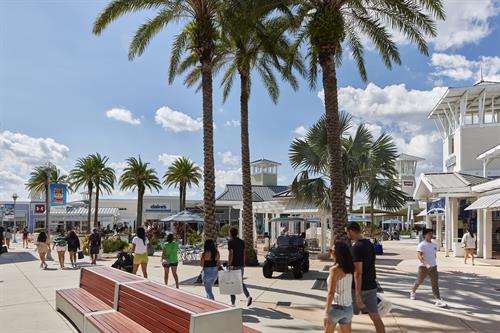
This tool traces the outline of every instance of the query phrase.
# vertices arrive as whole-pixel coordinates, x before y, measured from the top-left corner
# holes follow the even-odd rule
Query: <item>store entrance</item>
[[[500,211],[493,211],[492,214],[492,252],[493,258],[498,259],[500,259]]]

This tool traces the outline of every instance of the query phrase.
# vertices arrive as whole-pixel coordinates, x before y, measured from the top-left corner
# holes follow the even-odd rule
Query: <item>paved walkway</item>
[[[378,277],[387,298],[395,305],[392,314],[384,318],[388,332],[497,332],[500,324],[500,261],[489,261],[477,260],[476,266],[464,265],[462,258],[445,258],[441,252],[438,259],[440,274],[441,293],[449,305],[446,310],[434,307],[428,282],[419,290],[416,301],[408,300],[408,292],[414,280],[417,262],[415,258],[416,240],[384,242],[385,254],[377,259]],[[0,255],[0,320],[2,332],[23,333],[33,332],[42,333],[76,332],[70,323],[55,311],[55,289],[78,286],[79,269],[59,270],[57,262],[49,262],[49,269],[45,271],[40,270],[36,254],[33,249],[25,250],[16,245],[8,254]],[[254,299],[254,306],[244,310],[244,320],[248,325],[267,333],[322,332],[322,318],[325,296],[325,291],[312,289],[317,278],[324,277],[326,262],[312,261],[311,271],[298,281],[287,275],[276,275],[271,279],[265,279],[259,267],[246,269],[246,282]],[[200,267],[193,265],[180,265],[181,288],[203,295],[203,286],[193,284],[193,280],[200,273]],[[148,271],[152,280],[163,281],[160,257],[151,257]],[[354,316],[353,332],[373,332],[368,316]],[[219,295],[215,288],[216,299],[230,303],[228,297]],[[101,260],[101,265],[111,265],[114,260]],[[246,301],[240,296],[238,305],[244,307]],[[222,250],[222,259],[228,255]],[[81,266],[89,265],[86,259]]]

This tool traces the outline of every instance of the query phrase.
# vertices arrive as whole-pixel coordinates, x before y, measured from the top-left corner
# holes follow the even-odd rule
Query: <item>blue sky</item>
[[[155,13],[149,12],[128,15],[111,24],[100,37],[91,34],[92,22],[108,1],[2,0],[0,4],[0,199],[6,199],[15,191],[25,198],[24,183],[32,167],[50,160],[65,170],[70,170],[76,159],[96,151],[109,156],[118,171],[126,157],[139,155],[154,166],[162,176],[174,155],[187,156],[202,165],[202,133],[198,126],[201,113],[201,95],[183,85],[180,77],[170,86],[167,81],[168,63],[172,38],[178,31],[178,27],[172,26],[161,32],[152,42],[142,57],[131,62],[127,57],[128,43],[138,26]],[[388,72],[375,51],[367,51],[368,82],[361,82],[351,59],[346,57],[338,72],[340,106],[354,115],[357,122],[366,122],[376,135],[383,131],[391,133],[400,151],[426,158],[419,171],[441,170],[441,139],[433,123],[425,117],[448,86],[464,86],[476,82],[481,65],[487,79],[500,80],[500,2],[496,0],[446,0],[448,20],[438,24],[439,37],[430,42],[430,57],[420,55],[414,47],[398,38],[403,64]],[[286,159],[290,142],[318,119],[323,111],[320,88],[311,91],[303,79],[297,93],[283,84],[278,104],[274,105],[255,77],[250,104],[251,159],[263,157],[281,162],[280,182],[287,185],[295,176]],[[234,90],[226,105],[221,102],[220,77],[214,79],[215,158],[217,171],[217,192],[221,191],[226,183],[239,183],[239,125],[238,89]],[[193,198],[201,197],[202,189],[196,189],[189,195]],[[172,189],[165,189],[163,194],[178,193]],[[129,196],[134,194],[118,192],[114,195]]]

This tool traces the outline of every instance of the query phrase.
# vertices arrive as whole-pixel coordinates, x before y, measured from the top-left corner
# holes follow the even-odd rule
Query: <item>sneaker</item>
[[[253,298],[252,297],[248,297],[247,302],[247,307],[250,307],[253,301]]]
[[[443,300],[437,300],[435,304],[436,308],[437,307],[443,308],[448,306],[447,305]]]
[[[415,300],[416,298],[416,293],[412,291],[410,293],[410,300]]]

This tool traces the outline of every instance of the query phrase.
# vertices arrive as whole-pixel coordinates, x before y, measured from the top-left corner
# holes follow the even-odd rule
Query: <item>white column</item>
[[[269,216],[267,212],[264,215],[264,232],[269,233]]]
[[[321,223],[321,253],[325,253],[327,252],[326,241],[326,234],[327,230],[326,225],[327,223],[326,216],[322,216],[320,219]]]
[[[448,257],[449,255],[449,251],[451,247],[451,240],[450,242],[451,233],[450,228],[451,230],[451,209],[450,198],[446,196],[445,201],[445,256]]]
[[[441,215],[437,215],[436,218],[436,238],[438,249],[439,251],[442,246],[442,219],[443,219]]]
[[[302,232],[306,232],[306,223],[305,221],[301,221],[300,224],[300,233],[299,231],[300,235]]]
[[[239,224],[238,228],[239,232],[239,238],[243,238],[243,208],[240,208],[239,213]]]
[[[426,229],[431,229],[432,227],[432,216],[430,215],[426,215],[426,221],[425,219],[426,225]]]
[[[484,219],[483,238],[483,258],[486,259],[491,259],[492,257],[492,212],[488,210],[484,210],[484,214],[483,221]]]
[[[288,222],[289,235],[294,235],[296,234],[295,230],[296,222]]]
[[[477,255],[481,257],[483,257],[484,253],[484,247],[483,249],[484,239],[484,225],[485,227],[484,210],[482,209],[478,209],[477,212]]]
[[[458,211],[459,209],[458,204],[458,200],[457,198],[454,198],[450,199],[451,206],[451,210],[452,216],[451,214],[452,232],[452,236],[451,234],[452,240],[452,245],[453,247],[453,243],[457,241],[458,235]]]
[[[252,224],[253,230],[253,242],[255,249],[257,246],[257,238],[256,221],[256,215],[254,214],[252,214],[252,220],[253,226]]]

